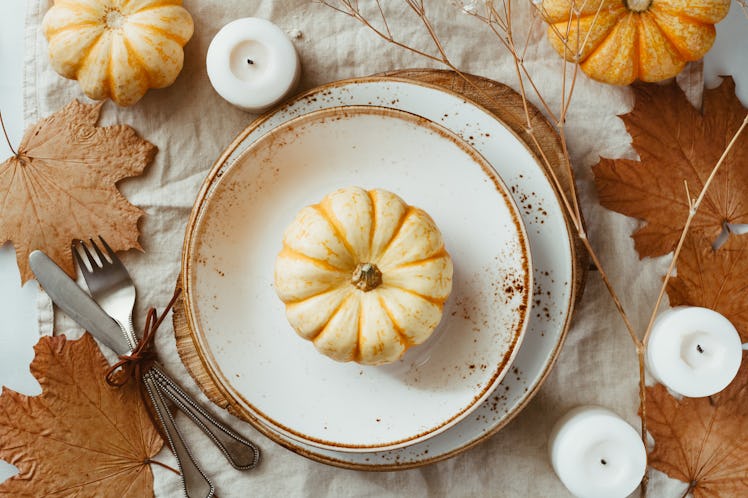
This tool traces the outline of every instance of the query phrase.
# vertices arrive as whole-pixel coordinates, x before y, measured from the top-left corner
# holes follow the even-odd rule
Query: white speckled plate
[[[433,85],[389,77],[368,77],[335,82],[311,90],[255,121],[234,140],[214,166],[202,190],[208,190],[212,181],[230,167],[252,143],[272,129],[298,116],[321,109],[345,105],[374,105],[404,110],[441,124],[466,140],[488,160],[503,178],[520,209],[526,228],[532,254],[534,285],[528,328],[519,351],[513,362],[511,371],[494,391],[473,413],[451,428],[422,442],[394,450],[356,453],[325,449],[301,442],[261,424],[256,424],[257,429],[282,446],[305,457],[335,466],[370,471],[400,470],[432,463],[455,455],[481,442],[497,432],[519,413],[537,391],[548,374],[560,348],[570,321],[575,296],[573,247],[561,205],[542,167],[521,141],[489,111],[458,94]],[[188,321],[191,343],[195,343],[194,328]],[[239,416],[249,420],[250,414],[235,410]]]
[[[293,439],[322,448],[353,452],[390,450],[423,441],[459,422],[490,395],[508,370],[526,328],[531,281],[529,248],[518,208],[493,168],[470,146],[440,125],[403,111],[369,106],[347,106],[311,112],[277,127],[248,147],[201,198],[186,253],[185,292],[200,350],[214,379],[224,387],[233,401],[261,423]],[[390,190],[431,215],[441,231],[455,267],[452,292],[444,308],[444,317],[429,341],[408,350],[401,360],[380,367],[336,362],[320,354],[311,343],[297,336],[285,319],[284,307],[272,288],[274,263],[285,230],[301,207],[318,202],[328,192],[350,185]]]

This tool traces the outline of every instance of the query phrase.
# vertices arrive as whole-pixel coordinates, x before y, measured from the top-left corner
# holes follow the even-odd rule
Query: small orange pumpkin
[[[599,0],[595,1],[567,0],[543,0],[542,9],[549,24],[548,34],[551,44],[566,60],[579,61],[582,71],[595,80],[618,85],[628,85],[637,79],[648,82],[660,81],[674,76],[681,71],[687,62],[700,59],[712,46],[716,33],[714,25],[727,15],[731,0]],[[568,31],[568,43],[564,43],[559,35],[566,36]],[[579,12],[579,18],[571,15],[572,9]]]

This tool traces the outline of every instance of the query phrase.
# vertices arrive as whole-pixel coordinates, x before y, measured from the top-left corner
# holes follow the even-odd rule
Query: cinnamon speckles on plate
[[[464,419],[496,388],[516,354],[527,326],[532,277],[529,245],[517,206],[493,168],[474,150],[444,128],[414,114],[377,107],[349,105],[306,114],[270,131],[237,157],[201,202],[203,207],[194,230],[188,293],[201,350],[216,380],[254,425],[262,424],[299,441],[326,450],[364,452],[389,450],[426,440]],[[301,207],[313,203],[335,188],[352,185],[388,190],[426,211],[438,226],[454,266],[452,292],[444,307],[443,319],[427,341],[410,349],[396,363],[362,368],[355,364],[337,362],[320,354],[290,328],[281,302],[267,283],[273,280],[273,266],[287,227]]]
[[[558,201],[542,169],[525,144],[518,140],[515,134],[484,109],[457,95],[435,87],[410,81],[375,78],[364,78],[335,83],[309,92],[284,106],[276,112],[263,117],[240,135],[213,169],[203,190],[208,193],[216,178],[228,171],[254,141],[279,124],[318,109],[351,104],[389,106],[391,101],[398,100],[396,107],[439,123],[468,141],[472,139],[475,149],[488,160],[510,187],[510,194],[520,208],[520,215],[527,228],[527,237],[533,257],[532,275],[536,280],[527,293],[528,301],[524,306],[529,323],[525,339],[513,363],[519,373],[510,372],[470,416],[448,429],[422,442],[394,450],[352,453],[312,446],[266,425],[257,428],[283,446],[304,456],[335,465],[360,469],[383,470],[406,468],[440,460],[468,448],[498,430],[525,405],[545,377],[557,353],[568,323],[573,293],[572,249],[568,230]],[[513,299],[511,275],[494,275],[483,295],[493,302],[505,302]],[[464,300],[459,307],[454,301],[445,315],[450,314],[458,322],[483,324],[470,300]],[[480,364],[491,365],[486,361],[471,361],[456,369],[451,366],[443,367],[452,379],[469,382],[482,372]],[[426,390],[436,388],[423,366],[411,372],[412,388]],[[547,308],[550,319],[543,314],[539,317],[534,313],[535,301]],[[364,368],[351,373],[357,378],[366,378],[370,374]],[[464,193],[455,188],[448,198],[466,198]],[[477,344],[479,334],[469,330],[470,343]],[[403,167],[402,176],[413,179],[415,173]],[[232,411],[246,418],[234,404],[228,403]],[[368,420],[389,420],[378,413]],[[193,320],[200,314],[188,307],[188,312]],[[293,348],[284,354],[293,357]],[[251,280],[254,274],[250,271],[246,277]],[[183,275],[188,275],[188,268],[183,268]],[[432,339],[439,340],[438,330]],[[272,211],[268,217],[278,219]],[[339,186],[331,184],[325,190]]]

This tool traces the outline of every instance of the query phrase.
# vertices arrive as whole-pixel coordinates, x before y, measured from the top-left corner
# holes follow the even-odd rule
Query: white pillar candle
[[[291,41],[280,28],[267,20],[256,18],[244,18],[230,22],[221,29],[212,40],[207,52],[206,63],[209,79],[215,90],[225,99],[234,105],[244,110],[255,113],[264,111],[281,100],[296,87],[300,74],[300,64],[298,55]]]
[[[659,381],[673,391],[687,397],[702,397],[714,394],[724,389],[735,377],[740,367],[742,356],[742,347],[739,335],[734,326],[722,315],[710,309],[698,307],[677,307],[666,311],[659,315],[654,324],[647,344],[646,363],[652,375]]]
[[[634,428],[614,413],[602,407],[590,406],[582,406],[572,410],[559,420],[553,430],[549,440],[549,449],[552,466],[559,478],[572,494],[580,498],[625,498],[635,490],[643,478],[646,468],[646,451],[640,435]]]

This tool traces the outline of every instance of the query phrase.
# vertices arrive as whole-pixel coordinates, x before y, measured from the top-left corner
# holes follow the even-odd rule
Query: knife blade
[[[42,251],[36,250],[29,255],[30,267],[41,285],[55,304],[74,320],[119,355],[131,351],[124,334],[118,323],[105,312],[85,291]]]
[[[130,351],[125,332],[115,320],[111,317],[72,279],[42,251],[36,250],[29,255],[30,267],[44,289],[58,306],[76,322],[118,354],[124,354]],[[143,381],[177,460],[182,474],[184,489],[187,496],[203,496],[209,498],[215,493],[213,485],[196,463],[176,427],[173,416],[166,404],[165,398],[159,391],[158,383],[149,370],[143,377]]]

